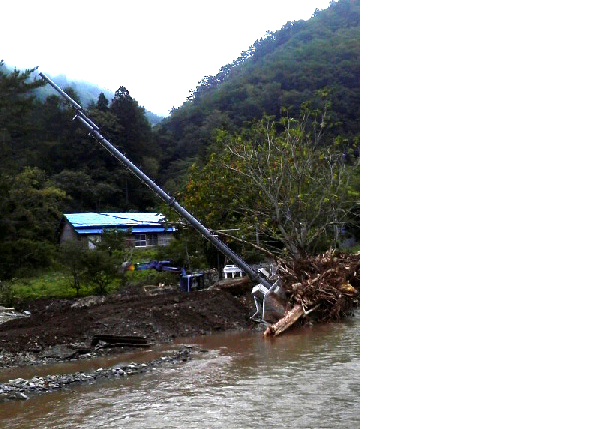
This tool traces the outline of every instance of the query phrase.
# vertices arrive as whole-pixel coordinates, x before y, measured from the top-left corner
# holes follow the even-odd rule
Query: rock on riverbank
[[[149,372],[166,365],[174,365],[182,363],[192,359],[193,352],[193,348],[188,346],[177,351],[172,355],[162,357],[146,363],[136,363],[120,364],[107,369],[100,368],[94,371],[85,373],[81,372],[68,374],[52,375],[37,377],[27,380],[20,378],[11,380],[7,383],[0,383],[0,402],[14,400],[26,400],[35,395],[46,393],[70,387],[75,385],[96,383],[97,381],[125,377]],[[203,353],[207,350],[201,350]]]

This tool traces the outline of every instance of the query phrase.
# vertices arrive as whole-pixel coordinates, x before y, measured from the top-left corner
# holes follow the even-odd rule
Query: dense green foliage
[[[158,204],[152,194],[143,186],[112,157],[84,132],[78,123],[72,121],[72,112],[62,99],[55,95],[48,96],[42,103],[33,93],[44,83],[31,78],[35,70],[15,71],[0,74],[0,153],[3,159],[0,168],[0,279],[6,279],[49,267],[56,258],[57,233],[62,213],[77,211],[128,211],[156,209]],[[158,168],[159,148],[155,143],[150,125],[144,115],[144,109],[121,87],[110,104],[105,105],[105,97],[99,97],[97,106],[91,106],[89,110],[106,135],[115,142],[121,142],[121,149],[147,171],[155,175]],[[66,92],[79,101],[77,93],[67,87]]]
[[[283,248],[296,255],[311,252],[337,239],[337,225],[357,229],[359,118],[359,61],[359,0],[332,1],[328,9],[315,12],[310,20],[292,22],[258,40],[231,63],[222,67],[217,75],[202,78],[183,105],[172,110],[170,117],[153,126],[145,110],[123,86],[112,95],[74,82],[55,80],[70,96],[83,105],[104,136],[166,190],[180,197],[206,226],[215,229],[240,229],[231,245],[250,261],[263,256],[250,245],[258,244],[276,252]],[[57,249],[61,213],[91,211],[167,211],[153,193],[94,141],[73,117],[73,109],[30,70],[10,70],[0,60],[0,190],[0,281],[62,267],[71,295],[93,290],[103,293],[118,281],[109,267],[117,262],[103,249],[91,255],[73,248]],[[224,260],[203,240],[182,235],[164,254],[181,262],[216,266]],[[260,183],[253,168],[266,168],[268,176],[286,174],[281,197],[276,203],[264,198],[266,177]],[[269,139],[276,144],[269,160],[291,160],[310,169],[281,170],[279,164],[250,164],[245,156],[261,159],[266,152],[264,142]],[[326,214],[311,224],[309,212],[323,208]],[[305,105],[319,114],[303,116]],[[318,123],[316,137],[309,128]],[[323,111],[326,119],[321,124],[319,116]],[[309,226],[299,228],[300,221]]]
[[[359,180],[358,160],[350,161],[344,148],[345,142],[339,139],[332,145],[322,145],[323,132],[326,125],[326,111],[316,112],[305,106],[299,118],[284,117],[278,122],[267,116],[236,135],[221,131],[217,137],[222,150],[213,154],[204,169],[193,169],[185,193],[184,205],[212,225],[228,228],[240,228],[240,235],[250,236],[252,241],[260,241],[258,245],[273,254],[286,253],[295,258],[302,257],[332,245],[338,228],[353,220],[351,216],[359,198],[353,193]]]

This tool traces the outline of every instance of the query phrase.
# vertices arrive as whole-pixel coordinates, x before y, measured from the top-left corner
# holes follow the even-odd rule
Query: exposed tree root
[[[331,250],[323,254],[316,256],[294,261],[290,264],[280,264],[278,271],[285,289],[289,296],[287,311],[284,317],[266,330],[265,336],[278,335],[285,331],[303,316],[307,316],[311,311],[318,321],[327,321],[338,320],[345,316],[350,310],[359,305],[360,269],[360,254],[345,254]]]

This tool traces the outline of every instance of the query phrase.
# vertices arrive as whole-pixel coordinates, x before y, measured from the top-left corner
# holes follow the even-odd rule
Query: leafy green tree
[[[159,149],[153,141],[151,130],[151,126],[144,115],[145,109],[139,106],[138,102],[130,96],[129,92],[125,87],[121,86],[115,93],[114,97],[110,106],[110,112],[114,114],[120,127],[116,137],[117,141],[112,143],[120,145],[130,159],[137,162],[141,161],[143,156],[149,156],[158,157],[159,153]]]
[[[107,111],[109,106],[109,102],[107,98],[103,92],[99,94],[99,95],[97,103],[97,109],[101,111]]]
[[[111,142],[123,152],[129,159],[143,170],[148,169],[154,172],[159,168],[160,150],[154,139],[151,127],[145,115],[145,109],[139,105],[137,101],[130,96],[129,91],[122,85],[116,92],[110,106],[110,111],[116,118],[119,128],[112,137]],[[143,210],[155,204],[155,200],[153,194],[133,176],[127,173],[124,177],[125,201],[125,209],[139,209]]]
[[[293,258],[299,258],[333,244],[336,237],[336,226],[345,222],[358,202],[353,191],[354,185],[358,183],[359,167],[357,162],[351,165],[347,163],[345,153],[333,146],[321,145],[326,116],[324,110],[317,114],[306,107],[299,118],[284,118],[278,121],[266,116],[244,132],[233,134],[221,132],[219,142],[223,149],[221,155],[213,155],[209,164],[203,169],[192,174],[185,193],[185,205],[189,207],[212,228],[241,228],[240,236],[256,245],[260,233],[260,244],[276,252],[275,243],[282,243],[285,250]]]
[[[98,251],[90,251],[85,253],[84,264],[85,268],[83,276],[86,282],[91,283],[95,288],[95,292],[99,295],[103,295],[107,294],[109,285],[118,277],[118,272],[114,264],[114,258],[110,257],[106,252]]]
[[[31,79],[35,69],[29,69],[22,71],[15,70],[8,73],[3,66],[3,61],[0,60],[0,155],[2,159],[0,166],[1,171],[13,173],[25,165],[26,154],[29,148],[29,136],[37,130],[37,124],[33,113],[36,105],[35,97],[32,91],[44,85],[41,81]]]
[[[85,253],[83,262],[84,266],[83,278],[88,282],[94,285],[96,293],[104,296],[108,290],[108,286],[117,279],[122,277],[122,263],[126,261],[126,238],[130,231],[104,230],[102,234],[101,239],[95,242],[95,249]]]
[[[132,231],[129,229],[125,230],[109,229],[105,229],[101,236],[101,240],[95,243],[96,249],[98,251],[107,253],[110,257],[114,257],[116,261],[124,262],[123,256],[127,248],[127,237],[131,235]]]
[[[66,197],[65,193],[49,184],[43,171],[37,168],[27,167],[16,176],[0,175],[0,211],[2,215],[0,233],[0,278],[9,278],[20,272],[24,272],[49,266],[55,253],[56,233],[58,225],[62,215],[61,206]]]
[[[89,250],[85,243],[81,241],[76,241],[74,240],[65,242],[60,245],[60,254],[59,258],[61,263],[67,268],[72,277],[72,283],[71,285],[75,290],[78,297],[82,286],[82,281],[85,265],[85,261],[88,259],[87,254]]]

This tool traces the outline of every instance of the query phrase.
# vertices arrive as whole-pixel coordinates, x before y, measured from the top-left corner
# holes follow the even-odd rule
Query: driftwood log
[[[305,313],[301,305],[296,304],[292,309],[287,312],[279,321],[274,324],[269,326],[266,330],[263,336],[277,336],[286,330],[291,326]]]
[[[290,264],[280,264],[278,271],[283,285],[290,285],[284,287],[289,297],[287,310],[284,316],[274,324],[268,327],[264,334],[266,336],[276,336],[285,331],[303,317],[313,312],[318,321],[326,321],[339,320],[359,304],[360,270],[360,254],[345,254],[331,250],[321,255],[294,261]]]
[[[233,295],[238,296],[251,291],[253,283],[248,276],[238,278],[234,279],[222,279],[210,287],[213,288],[217,288],[228,292]]]

